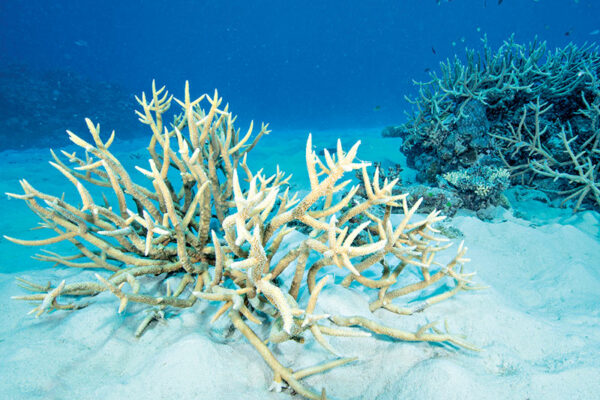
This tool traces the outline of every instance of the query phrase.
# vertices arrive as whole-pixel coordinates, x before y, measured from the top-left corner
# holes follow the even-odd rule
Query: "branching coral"
[[[546,52],[546,43],[535,40],[527,46],[517,44],[512,36],[494,53],[484,39],[483,52],[467,51],[465,63],[458,58],[441,64],[441,75],[432,73],[432,81],[420,84],[419,96],[411,102],[418,108],[403,127],[403,150],[407,155],[409,165],[418,170],[418,178],[423,181],[435,182],[438,176],[448,172],[477,165],[503,166],[509,169],[513,182],[532,186],[560,196],[564,203],[575,199],[573,206],[576,211],[584,204],[598,207],[597,194],[598,183],[597,172],[600,156],[598,146],[600,111],[598,107],[600,99],[600,55],[596,47],[589,45],[580,47],[572,44],[553,52]]]
[[[149,313],[135,333],[139,336],[153,319],[164,319],[166,308],[189,308],[199,301],[221,302],[212,320],[226,316],[256,349],[274,373],[276,387],[285,383],[305,398],[325,399],[325,391],[318,393],[301,382],[301,378],[351,362],[355,358],[340,358],[325,336],[365,337],[372,333],[406,341],[443,342],[475,350],[472,345],[430,322],[413,333],[383,325],[375,320],[356,315],[316,314],[317,299],[324,286],[337,284],[328,280],[327,266],[337,266],[348,271],[341,285],[355,285],[374,292],[371,311],[382,308],[401,315],[414,314],[463,290],[474,289],[469,274],[462,271],[466,249],[461,244],[455,256],[445,264],[435,260],[437,254],[450,246],[443,237],[437,237],[434,224],[444,218],[436,211],[414,221],[420,201],[409,207],[405,194],[392,194],[396,181],[380,181],[378,169],[370,176],[367,163],[357,160],[358,142],[346,152],[339,141],[334,155],[325,149],[323,160],[316,155],[309,135],[305,151],[310,187],[305,196],[291,195],[288,186],[289,177],[279,170],[271,176],[250,170],[246,156],[268,130],[265,124],[252,139],[252,123],[245,135],[233,127],[235,119],[217,94],[191,99],[187,83],[184,100],[178,100],[153,85],[151,98],[141,95],[139,117],[153,131],[148,148],[149,168],[136,167],[147,180],[137,184],[110,149],[115,133],[106,142],[101,138],[99,126],[87,121],[93,141],[89,142],[69,131],[70,140],[85,151],[84,158],[63,151],[71,167],[54,154],[52,165],[74,185],[80,197],[78,205],[39,191],[25,180],[20,181],[25,193],[8,195],[23,200],[44,222],[42,226],[58,234],[48,239],[31,241],[6,238],[18,244],[40,246],[68,240],[79,250],[74,256],[46,252],[38,255],[38,259],[69,267],[97,269],[96,281],[43,286],[20,279],[21,286],[35,293],[17,299],[41,302],[33,311],[38,315],[54,310],[82,308],[80,300],[109,291],[119,300],[118,312],[123,312],[131,302],[149,305]],[[271,328],[267,340],[272,346],[288,340],[303,341],[303,334],[309,331],[317,343],[337,358],[317,366],[294,371],[281,364],[256,329],[261,324]],[[141,283],[141,276],[180,276],[178,287],[159,293]],[[434,295],[410,307],[396,303],[395,299],[442,284]],[[360,170],[366,198],[355,200],[358,184],[342,197],[339,192],[352,182],[343,176]],[[162,120],[174,100],[183,110],[169,126]],[[400,273],[416,267],[421,279],[403,286]],[[288,234],[301,230],[310,233],[292,245],[282,246]],[[400,223],[392,225],[392,210],[398,208],[401,213]],[[386,211],[379,218],[369,211],[377,205]],[[200,107],[204,100],[210,105],[206,111]],[[102,192],[101,202],[91,193]],[[92,192],[83,183],[97,188]]]
[[[600,109],[597,104],[586,103],[586,108],[579,111],[588,118],[591,125],[580,136],[574,135],[571,123],[558,127],[559,131],[558,135],[548,138],[549,125],[542,126],[541,121],[542,115],[550,110],[553,105],[540,104],[539,97],[536,102],[528,104],[524,109],[521,119],[516,129],[510,126],[511,134],[507,136],[491,135],[496,139],[500,157],[507,168],[520,179],[520,183],[558,193],[563,199],[561,205],[573,199],[577,199],[572,209],[577,212],[588,195],[596,205],[600,208],[600,181],[598,177],[598,169],[600,165],[600,127],[598,123],[600,116]],[[553,182],[560,181],[556,190],[539,180],[544,177],[551,178]],[[526,123],[529,110],[533,115],[531,127]]]

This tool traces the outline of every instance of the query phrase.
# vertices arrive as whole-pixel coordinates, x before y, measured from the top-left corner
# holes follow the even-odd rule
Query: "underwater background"
[[[516,43],[527,43],[535,38],[547,42],[549,51],[572,42],[580,45],[598,39],[600,3],[592,0],[505,0],[325,1],[321,2],[277,1],[157,1],[141,0],[19,1],[7,0],[0,3],[0,128],[0,145],[28,145],[40,138],[30,137],[28,143],[6,138],[16,119],[26,124],[31,119],[30,129],[19,127],[25,135],[51,136],[65,141],[64,129],[84,130],[82,116],[90,117],[124,137],[140,127],[133,113],[134,95],[148,89],[153,78],[179,96],[186,79],[196,93],[211,93],[216,87],[244,124],[251,120],[268,122],[274,131],[294,129],[380,127],[404,122],[404,112],[410,108],[404,97],[417,93],[413,81],[427,81],[429,72],[439,71],[439,62],[457,56],[463,58],[465,47],[480,49],[482,36],[487,35],[490,47],[496,49],[514,33]]]

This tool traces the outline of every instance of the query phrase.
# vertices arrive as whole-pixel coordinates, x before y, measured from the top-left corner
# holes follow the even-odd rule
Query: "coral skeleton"
[[[462,291],[480,288],[471,282],[473,273],[462,272],[467,248],[461,244],[448,262],[436,261],[436,255],[451,245],[434,227],[444,217],[436,210],[423,217],[415,216],[420,200],[409,206],[406,194],[392,194],[396,180],[381,182],[377,168],[371,176],[368,163],[356,159],[360,141],[345,152],[339,139],[334,154],[324,150],[324,159],[317,156],[309,134],[304,155],[311,188],[304,195],[290,193],[290,176],[278,170],[270,177],[248,166],[249,153],[269,130],[264,123],[255,135],[252,122],[245,133],[234,128],[234,117],[217,93],[192,99],[186,82],[184,98],[180,101],[153,83],[151,96],[137,96],[139,120],[151,129],[148,166],[136,167],[142,179],[136,181],[110,149],[115,139],[114,132],[103,141],[99,126],[86,119],[92,141],[68,132],[71,141],[85,152],[83,157],[63,151],[67,163],[52,151],[52,165],[73,184],[80,198],[76,203],[39,191],[25,179],[20,181],[24,193],[7,195],[24,201],[55,236],[39,240],[6,239],[22,245],[41,246],[68,241],[78,249],[73,256],[44,251],[35,258],[62,266],[95,270],[96,281],[40,285],[19,278],[19,285],[33,293],[15,298],[39,303],[32,311],[36,316],[55,310],[79,310],[101,292],[111,293],[118,301],[117,311],[122,314],[133,302],[147,307],[147,314],[134,334],[140,337],[152,322],[168,319],[168,309],[192,308],[198,302],[220,302],[212,321],[226,317],[232,327],[240,332],[273,371],[275,390],[286,386],[307,399],[325,399],[325,389],[318,391],[305,384],[301,379],[353,362],[356,357],[342,357],[328,341],[327,336],[362,338],[377,334],[404,341],[444,343],[471,350],[477,347],[431,322],[413,332],[382,324],[374,316],[340,315],[333,309],[319,315],[318,298],[324,288],[331,285],[360,287],[363,294],[370,294],[370,311],[382,309],[401,315],[415,314]],[[324,349],[324,363],[295,371],[280,363],[271,348],[291,339],[303,344],[307,333]],[[343,196],[341,191],[350,184],[354,171],[359,171],[367,197],[356,200],[357,184]],[[175,102],[182,108],[170,124],[165,123],[166,113]],[[164,290],[144,286],[146,275],[162,280]],[[408,284],[399,275],[410,269],[420,277]],[[398,302],[400,297],[420,294],[417,304]],[[339,266],[342,279],[331,279],[329,266]],[[306,236],[290,245],[286,239],[292,232]],[[376,206],[385,209],[379,217],[370,211]],[[422,292],[428,288],[437,288],[429,297]],[[179,278],[177,287],[171,288],[173,275]],[[393,225],[392,210],[401,216]]]

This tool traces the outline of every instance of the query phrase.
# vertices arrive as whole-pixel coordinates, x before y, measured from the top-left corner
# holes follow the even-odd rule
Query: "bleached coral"
[[[289,340],[301,341],[307,332],[328,352],[336,354],[325,335],[364,336],[371,332],[401,340],[450,343],[469,349],[476,349],[459,337],[440,330],[432,322],[412,333],[388,327],[363,316],[314,314],[319,294],[323,286],[339,284],[329,280],[324,268],[332,264],[347,271],[340,285],[358,284],[376,293],[371,312],[382,308],[403,316],[419,312],[466,289],[473,289],[469,274],[462,272],[466,249],[462,244],[448,263],[436,261],[436,254],[449,247],[445,238],[436,236],[435,223],[443,219],[437,210],[420,219],[413,218],[421,201],[409,206],[405,194],[392,194],[396,180],[380,182],[378,169],[370,176],[368,164],[356,158],[360,141],[345,152],[339,140],[334,155],[324,150],[324,160],[316,155],[309,135],[304,152],[310,184],[309,192],[302,197],[290,194],[289,177],[279,170],[271,176],[251,170],[246,157],[268,130],[265,124],[253,138],[253,124],[244,135],[233,126],[234,118],[217,94],[191,99],[187,83],[184,99],[178,100],[154,86],[150,97],[138,97],[140,121],[150,127],[149,167],[136,167],[147,179],[137,184],[109,148],[114,141],[114,132],[107,141],[101,138],[99,126],[87,121],[93,141],[89,142],[69,131],[70,140],[85,151],[84,159],[63,151],[72,168],[53,153],[54,165],[75,187],[80,196],[79,205],[37,190],[25,180],[20,181],[25,194],[8,194],[25,202],[57,236],[43,240],[8,239],[19,244],[41,246],[68,240],[79,250],[74,256],[45,252],[36,258],[69,267],[97,269],[97,281],[43,286],[21,279],[21,286],[35,293],[17,299],[42,302],[34,311],[40,313],[56,309],[79,309],[82,305],[75,300],[109,291],[119,300],[118,313],[133,303],[146,304],[150,311],[135,334],[142,334],[151,320],[166,318],[165,308],[189,308],[199,300],[222,302],[212,321],[225,315],[255,348],[274,373],[278,388],[285,382],[304,398],[325,399],[325,392],[318,393],[299,381],[304,377],[351,362],[355,358],[338,358],[315,367],[293,371],[282,364],[251,326],[266,324],[270,327],[269,341],[274,344]],[[180,276],[178,287],[160,291],[142,285],[140,277],[150,275],[165,279],[166,274]],[[357,184],[343,197],[335,195],[352,183],[343,177],[355,170],[360,171],[367,197],[354,200]],[[436,294],[409,308],[395,302],[397,298],[439,285]],[[418,270],[420,280],[403,287],[398,277],[409,266]],[[310,233],[292,247],[281,247],[287,235],[300,230]],[[163,117],[174,101],[183,108],[171,124],[165,124]],[[97,201],[83,182],[102,191],[102,201]],[[375,206],[384,207],[384,215],[377,217],[369,211]],[[392,210],[401,212],[400,223],[392,225]],[[310,294],[309,298],[298,296],[304,287]],[[352,222],[360,215],[362,223],[357,226]],[[202,101],[208,102],[208,110],[201,108]],[[293,267],[292,275],[282,273]]]

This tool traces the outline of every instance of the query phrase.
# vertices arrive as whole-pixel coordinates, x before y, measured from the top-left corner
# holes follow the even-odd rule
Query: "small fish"
[[[588,34],[591,35],[596,35],[600,34],[600,29],[597,29],[592,31]]]
[[[76,45],[82,47],[88,47],[88,43],[84,40],[78,40],[73,43]]]
[[[436,55],[437,54],[435,49],[432,45],[431,49],[433,54]]]
[[[336,154],[337,152],[337,147],[327,147],[329,148],[325,148],[322,150],[323,156],[325,153],[326,150],[329,154]]]
[[[570,36],[572,32],[572,30],[568,30],[570,31],[567,31],[563,34],[566,36]]]
[[[424,71],[425,72],[427,73],[431,71],[431,69],[429,68],[425,68]]]
[[[381,106],[377,105],[374,107],[374,111],[379,111],[381,110]]]
[[[503,2],[503,0],[498,0],[498,3],[496,4],[501,5]]]

